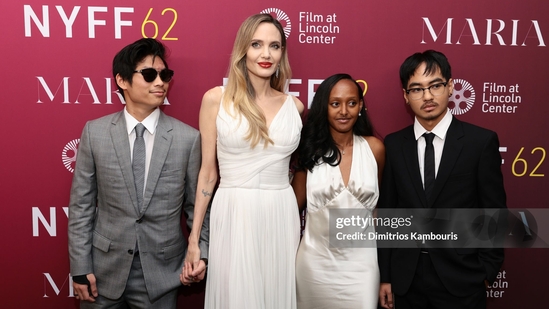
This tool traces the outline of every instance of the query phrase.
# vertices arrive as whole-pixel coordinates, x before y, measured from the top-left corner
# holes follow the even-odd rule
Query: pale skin
[[[353,127],[357,121],[359,112],[362,110],[363,102],[359,100],[358,92],[356,85],[351,81],[345,79],[340,81],[331,90],[328,105],[328,122],[330,126],[330,133],[341,152],[346,152],[341,157],[339,166],[344,185],[347,186],[349,180],[352,162],[353,146],[353,137],[354,139]],[[300,170],[295,173],[292,184],[297,199],[298,205],[300,211],[306,207],[306,189],[307,171]],[[385,161],[385,148],[382,142],[374,136],[364,136],[370,147],[374,155],[378,168],[378,180],[380,180]]]
[[[166,96],[170,84],[162,81],[159,76],[152,82],[146,82],[141,74],[135,73],[132,77],[132,83],[123,79],[118,73],[116,76],[116,82],[123,90],[126,103],[126,109],[134,118],[140,122],[148,116],[157,108],[162,105]],[[90,288],[86,285],[73,282],[74,295],[76,299],[95,303],[95,299],[98,295],[95,275],[91,273],[86,275],[90,283]],[[165,64],[160,58],[149,55],[136,65],[135,71],[147,68],[153,68],[159,71],[165,68]]]
[[[199,115],[199,128],[201,135],[202,159],[201,167],[198,178],[197,191],[201,193],[196,195],[193,225],[189,239],[189,244],[184,266],[180,279],[184,285],[203,280],[205,267],[200,258],[200,251],[198,244],[202,223],[216,183],[218,179],[216,148],[217,130],[215,121],[219,110],[222,97],[222,90],[219,86],[209,90],[204,94]],[[286,99],[286,94],[270,87],[270,78],[274,74],[282,56],[281,35],[277,28],[269,23],[261,23],[256,30],[246,54],[246,62],[249,78],[256,94],[255,103],[259,106],[265,117],[268,128]],[[302,113],[304,106],[298,99],[293,97],[297,110]],[[261,141],[257,147],[262,147]]]
[[[414,113],[417,120],[426,130],[431,131],[443,118],[448,110],[449,97],[452,95],[453,87],[453,81],[451,78],[447,81],[442,75],[439,68],[433,74],[427,75],[424,74],[426,65],[423,62],[416,70],[413,76],[411,76],[408,82],[407,89],[416,87],[425,88],[435,84],[448,81],[448,83],[441,95],[433,96],[429,90],[423,91],[423,96],[419,99],[414,100],[410,98],[405,89],[403,89],[403,93],[406,104],[408,104]],[[389,309],[394,307],[394,302],[391,285],[390,283],[380,283],[379,299],[381,307]]]

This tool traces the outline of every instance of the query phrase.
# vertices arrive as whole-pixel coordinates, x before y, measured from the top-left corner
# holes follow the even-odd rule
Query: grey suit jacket
[[[161,112],[156,130],[153,150],[145,190],[142,210],[138,208],[130,156],[130,149],[124,114],[122,111],[88,122],[85,127],[80,141],[70,197],[68,232],[71,275],[80,275],[92,273],[96,276],[98,293],[112,299],[120,298],[124,290],[137,244],[139,250],[146,286],[152,301],[168,291],[180,286],[179,276],[183,263],[187,242],[183,234],[181,223],[182,210],[186,213],[188,227],[192,225],[197,179],[201,161],[200,136],[197,130]],[[201,257],[207,257],[209,232],[209,209],[202,227],[200,243]]]

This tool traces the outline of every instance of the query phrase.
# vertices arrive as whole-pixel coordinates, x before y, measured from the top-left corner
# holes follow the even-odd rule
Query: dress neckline
[[[290,96],[291,95],[286,95],[286,98],[283,103],[280,107],[271,121],[271,122],[268,127],[267,125],[267,129],[270,133],[270,130],[273,125],[273,124],[277,119],[283,108],[284,108],[288,101],[288,99]]]
[[[348,181],[346,185],[345,183],[341,169],[341,164],[338,164],[336,168],[337,168],[340,179],[340,183],[342,183],[344,188],[348,188],[348,186],[351,181],[353,175],[353,171],[355,154],[355,150],[358,145],[357,141],[357,137],[354,133],[353,136],[353,148],[351,154],[351,162]]]

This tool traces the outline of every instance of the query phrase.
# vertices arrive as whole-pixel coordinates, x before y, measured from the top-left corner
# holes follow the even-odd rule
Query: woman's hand
[[[206,266],[204,261],[200,259],[200,250],[197,244],[189,244],[187,251],[187,253],[182,270],[182,272],[180,275],[180,280],[183,285],[189,285],[194,282],[199,282],[204,278],[205,274]]]

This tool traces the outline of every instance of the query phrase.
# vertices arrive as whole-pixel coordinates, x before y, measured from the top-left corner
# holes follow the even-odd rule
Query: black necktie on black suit
[[[435,181],[435,167],[434,148],[432,143],[435,136],[435,134],[431,133],[426,133],[422,135],[424,136],[426,142],[424,160],[424,188],[427,199],[427,201],[430,201],[431,196],[433,189]]]

